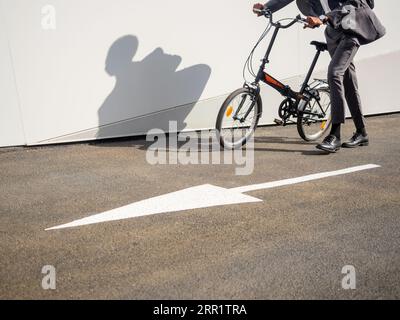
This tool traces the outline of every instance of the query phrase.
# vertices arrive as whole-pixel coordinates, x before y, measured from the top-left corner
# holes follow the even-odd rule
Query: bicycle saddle
[[[327,44],[323,42],[314,41],[313,40],[310,44],[315,46],[317,50],[322,51],[328,50],[327,49]]]

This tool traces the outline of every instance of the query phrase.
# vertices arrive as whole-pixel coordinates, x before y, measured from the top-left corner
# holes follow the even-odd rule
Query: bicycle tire
[[[312,134],[307,133],[305,129],[307,122],[309,122],[311,118],[309,115],[301,111],[298,112],[297,121],[297,130],[301,138],[306,141],[314,141],[318,139],[327,131],[331,124],[331,107],[330,94],[329,89],[325,88],[321,89],[317,89],[320,96],[323,95],[328,98],[328,105],[325,110],[328,119],[321,120],[320,130]],[[318,100],[313,96],[310,101],[307,102],[305,109],[309,106],[311,106],[311,103],[315,100],[319,107],[323,109],[325,107],[321,106],[320,100]],[[323,129],[322,127],[323,124]]]
[[[231,93],[225,100],[221,106],[217,117],[216,124],[216,131],[219,142],[222,147],[226,149],[235,149],[244,146],[254,133],[258,124],[262,111],[262,101],[260,95],[256,96],[254,92],[248,88],[239,88]],[[227,129],[223,127],[223,121],[226,116],[227,118],[227,109],[235,99],[241,95],[243,100],[243,94],[255,100],[253,108],[254,108],[254,118],[247,134],[236,142],[228,143],[228,141],[222,136],[221,131]],[[236,128],[238,129],[242,129],[247,127]]]

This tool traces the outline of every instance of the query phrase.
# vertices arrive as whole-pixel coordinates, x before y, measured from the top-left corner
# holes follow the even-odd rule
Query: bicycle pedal
[[[284,125],[284,121],[283,121],[280,119],[275,118],[274,121],[275,124],[280,125]]]

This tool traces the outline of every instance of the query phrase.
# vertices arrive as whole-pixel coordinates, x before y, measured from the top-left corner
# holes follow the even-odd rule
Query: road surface
[[[132,139],[54,146],[0,149],[0,298],[47,299],[83,298],[126,299],[360,299],[400,298],[400,114],[367,118],[371,142],[369,147],[344,150],[328,156],[315,149],[315,144],[301,141],[294,126],[258,128],[255,141],[255,168],[251,175],[235,175],[234,165],[151,165],[145,160],[149,143],[140,139]],[[346,168],[366,164],[377,164],[379,168],[274,188],[254,190],[245,194],[263,201],[209,207],[143,216],[64,229],[44,231],[45,229],[143,200],[199,185],[208,184],[228,189]],[[42,285],[42,268],[47,265],[54,266],[56,273],[56,290],[43,290]],[[342,286],[342,268],[347,265],[355,266],[356,290],[344,290]],[[350,119],[344,127],[343,137],[351,136],[353,128]]]

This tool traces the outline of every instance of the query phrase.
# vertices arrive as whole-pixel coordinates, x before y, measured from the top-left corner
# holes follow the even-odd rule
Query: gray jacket
[[[296,2],[299,9],[304,15],[309,16],[314,16],[318,17],[327,13],[322,4],[321,5],[321,0],[296,0]],[[281,9],[291,3],[295,0],[270,0],[265,4],[273,13]],[[339,7],[346,0],[327,0],[325,6],[328,6],[331,11]]]
[[[347,15],[347,10],[342,11],[341,9],[343,5],[349,5],[355,9],[357,8],[356,14],[354,17],[356,23],[354,27],[346,31],[347,34],[358,40],[360,44],[366,44],[374,41],[385,35],[386,31],[384,27],[374,13],[370,10],[357,10],[366,4],[373,8],[374,4],[374,0],[296,0],[297,5],[302,13],[307,16],[311,16],[320,17],[321,15],[325,15],[329,16],[329,24],[332,28],[328,27],[327,31],[333,36],[327,37],[328,43],[330,38],[334,39],[340,37],[341,32],[343,32],[342,25],[342,18]],[[264,5],[273,12],[276,12],[294,1],[295,0],[270,0]],[[329,29],[337,29],[336,33]]]
[[[360,1],[358,0],[296,0],[297,5],[302,13],[307,16],[314,16],[318,17],[329,12],[334,10],[341,6],[342,4],[347,3],[352,4],[357,7]],[[270,0],[265,4],[273,13],[281,9],[287,5],[293,2],[295,0]],[[366,0],[366,1],[373,10],[374,6],[374,0]]]

